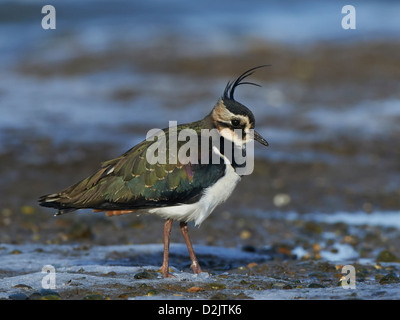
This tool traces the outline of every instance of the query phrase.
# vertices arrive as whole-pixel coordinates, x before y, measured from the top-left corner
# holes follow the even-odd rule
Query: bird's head
[[[260,85],[250,82],[243,82],[243,80],[253,74],[255,70],[266,66],[264,65],[247,70],[234,81],[232,82],[229,81],[225,88],[223,95],[218,101],[211,113],[211,117],[221,136],[231,141],[236,145],[241,147],[245,144],[253,140],[253,139],[266,146],[268,146],[268,142],[258,133],[254,130],[255,126],[255,119],[253,113],[245,106],[234,99],[234,92],[237,86],[244,84],[254,85],[258,86]]]

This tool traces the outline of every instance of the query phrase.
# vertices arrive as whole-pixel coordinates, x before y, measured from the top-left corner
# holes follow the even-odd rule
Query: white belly
[[[224,159],[226,166],[225,175],[214,184],[203,191],[203,195],[198,202],[191,204],[185,204],[174,206],[150,209],[146,212],[156,214],[164,218],[187,222],[194,221],[196,226],[199,226],[212,212],[218,205],[226,201],[233,191],[237,184],[241,179],[230,164],[229,160],[222,155],[221,155]]]

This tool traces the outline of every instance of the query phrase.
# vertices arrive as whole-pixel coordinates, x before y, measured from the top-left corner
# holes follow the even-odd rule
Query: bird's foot
[[[161,273],[164,279],[167,278],[171,278],[176,277],[171,273],[169,272],[172,270],[167,267],[162,266],[160,270],[159,270]]]
[[[197,261],[193,261],[191,265],[191,267],[194,273],[197,274],[201,273],[202,271],[200,267],[200,266]]]

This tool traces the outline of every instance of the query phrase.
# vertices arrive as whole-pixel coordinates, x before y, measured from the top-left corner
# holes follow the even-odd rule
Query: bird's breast
[[[219,154],[225,163],[225,173],[216,182],[205,189],[197,202],[189,204],[184,204],[158,208],[151,209],[147,212],[155,214],[167,219],[172,219],[185,222],[194,221],[196,226],[200,225],[213,211],[216,207],[226,201],[232,193],[241,178],[235,171],[229,160],[216,149],[212,150]]]

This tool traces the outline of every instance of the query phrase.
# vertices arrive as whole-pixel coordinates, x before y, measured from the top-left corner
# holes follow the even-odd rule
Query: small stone
[[[319,252],[321,251],[321,247],[319,243],[316,243],[312,244],[312,250],[315,252]]]
[[[214,295],[209,299],[214,300],[227,300],[228,298],[229,297],[225,294],[221,293],[218,293]]]
[[[374,267],[375,267],[376,270],[381,270],[382,268],[382,267],[379,262],[377,263],[376,263]]]
[[[243,230],[240,234],[240,238],[243,240],[249,239],[251,236],[251,232],[247,230]]]
[[[278,193],[280,194],[276,194],[273,199],[273,202],[276,207],[281,207],[287,205],[291,202],[291,199],[289,195],[284,193]]]
[[[38,292],[36,292],[32,293],[29,297],[29,300],[40,300],[42,299],[42,295]]]
[[[261,287],[260,285],[253,283],[249,285],[248,288],[248,289],[255,290],[264,290],[264,287]],[[273,283],[270,288],[270,289],[274,287]]]
[[[32,287],[28,285],[22,284],[18,284],[13,287],[15,288],[30,289],[32,289]]]
[[[281,288],[287,290],[293,289],[293,286],[292,286],[288,284],[287,284]]]
[[[146,271],[142,271],[144,272],[140,272],[134,275],[134,279],[152,279],[156,278],[156,275],[153,273],[148,272]]]
[[[53,290],[49,289],[41,289],[39,292],[40,295],[43,296],[56,296],[60,297],[60,294],[57,292]]]
[[[312,234],[321,234],[322,232],[323,231],[321,226],[317,223],[312,221],[309,221],[305,223],[304,226],[305,231]]]
[[[319,271],[313,271],[315,272],[311,272],[309,275],[309,277],[315,277],[313,278],[323,279],[327,278],[327,277],[326,273]]]
[[[226,288],[225,284],[217,283],[211,283],[207,285],[210,288],[215,290],[219,290],[224,289]]]
[[[278,283],[273,283],[273,284],[272,288],[277,289],[283,289],[286,285],[285,283],[277,282]]]
[[[390,272],[390,273],[382,277],[379,281],[380,284],[386,284],[395,283],[399,283],[400,281],[400,280],[394,272]]]
[[[61,300],[61,297],[58,295],[44,295],[46,296],[42,296],[41,300]]]
[[[247,296],[245,293],[241,292],[240,293],[236,295],[236,299],[244,300],[245,299],[254,299],[254,298]]]
[[[250,245],[246,245],[242,247],[242,250],[246,252],[256,252],[256,248],[254,246]]]
[[[101,294],[89,294],[87,295],[82,299],[87,300],[105,300],[105,297]]]
[[[31,206],[27,205],[21,207],[21,212],[26,215],[30,215],[34,213],[35,212],[35,208]]]
[[[312,283],[308,285],[308,288],[325,288],[325,286],[321,284],[317,283]]]
[[[398,257],[389,251],[388,250],[385,250],[381,251],[377,258],[377,261],[380,262],[399,262],[400,260]]]
[[[281,254],[290,256],[291,254],[291,249],[285,246],[279,246],[277,250],[279,254],[280,253]]]
[[[14,300],[27,300],[28,298],[28,296],[26,294],[22,293],[14,293],[9,296],[9,299]]]
[[[202,291],[204,291],[204,289],[200,287],[192,286],[194,287],[189,288],[187,291],[190,293],[194,293]]]
[[[146,294],[146,296],[150,296],[157,295],[159,292],[158,291],[153,289],[154,290],[149,290]]]

